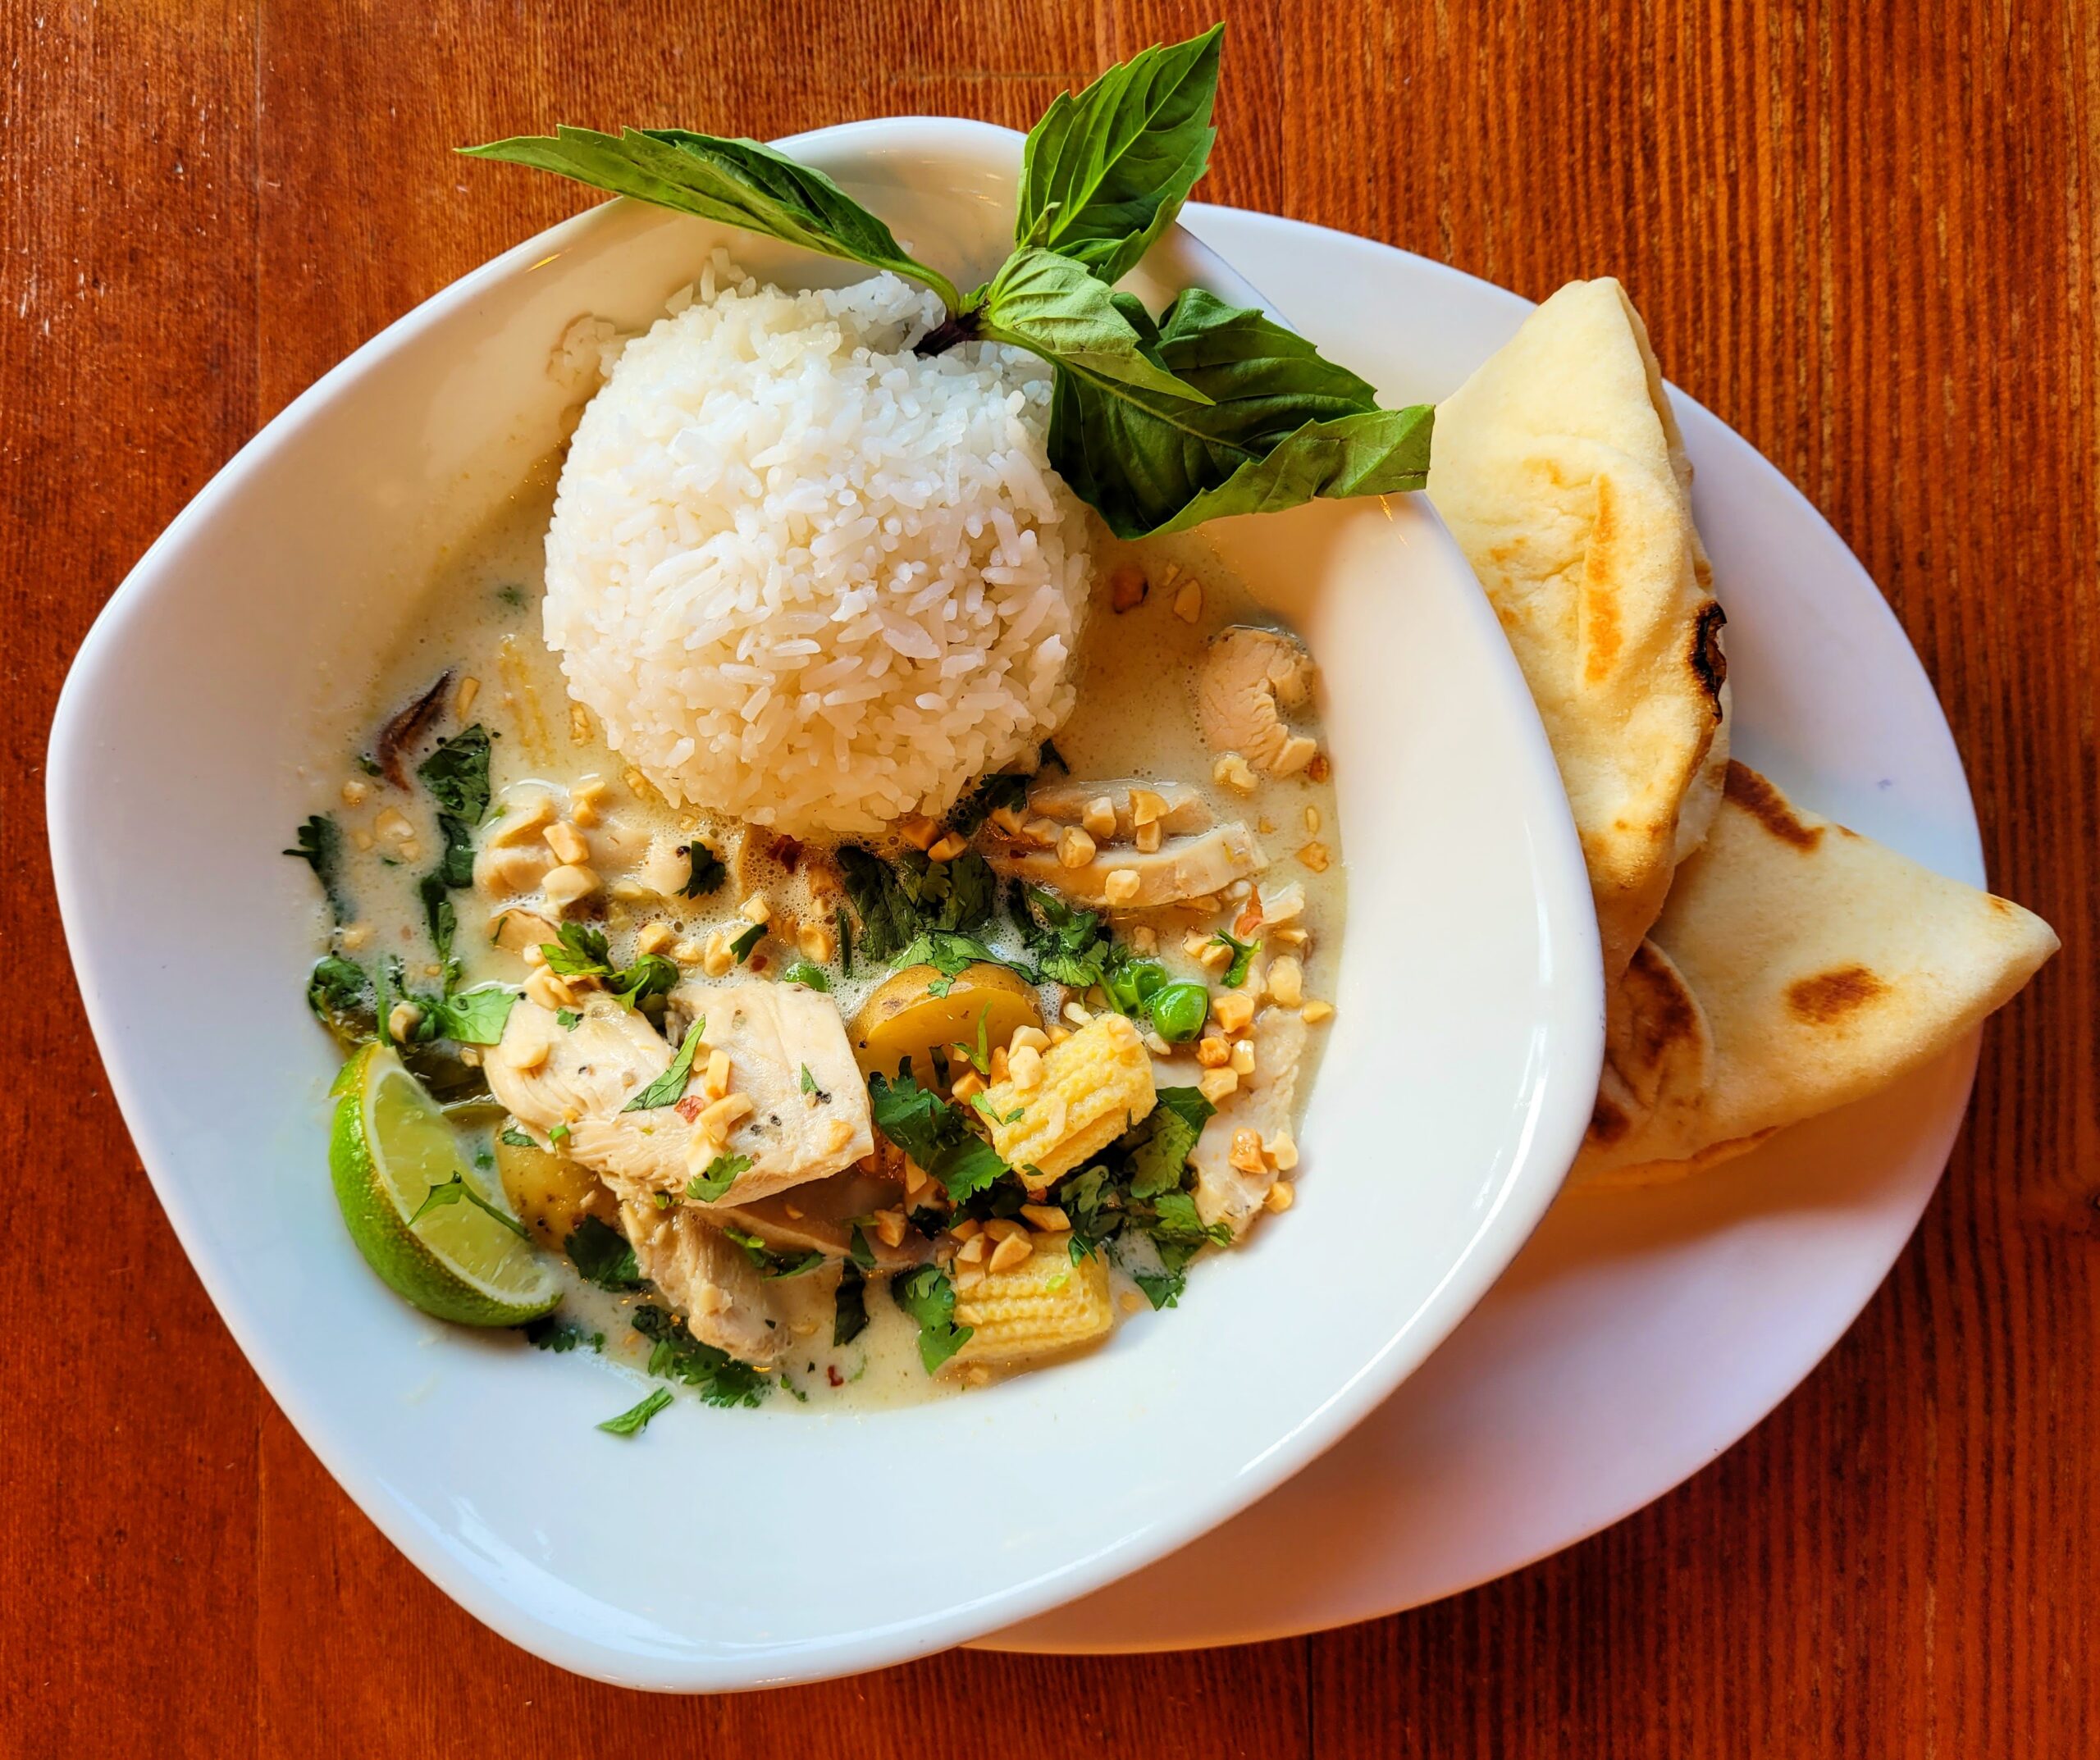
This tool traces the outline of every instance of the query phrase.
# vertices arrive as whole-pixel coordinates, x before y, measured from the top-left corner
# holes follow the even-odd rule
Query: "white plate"
[[[1379,1405],[1504,1270],[1547,1206],[1587,1116],[1601,1047],[1601,997],[1586,883],[1549,750],[1495,623],[1425,504],[1334,505],[1217,528],[1217,540],[1258,586],[1273,577],[1262,553],[1288,553],[1279,586],[1323,664],[1354,902],[1338,1014],[1306,1127],[1300,1208],[1198,1275],[1179,1311],[1139,1317],[1086,1360],[964,1398],[861,1418],[677,1406],[628,1443],[592,1428],[634,1397],[611,1369],[425,1322],[368,1274],[337,1218],[325,1166],[323,1091],[332,1061],[299,995],[317,927],[309,878],[277,853],[326,782],[297,768],[339,745],[361,691],[373,628],[395,629],[441,553],[553,442],[568,391],[548,375],[549,351],[579,312],[642,321],[723,241],[761,275],[838,281],[856,272],[694,221],[617,204],[558,226],[430,300],[326,377],[254,440],[162,536],[98,620],[69,677],[52,740],[48,806],[59,896],[89,1013],[123,1110],[177,1233],[239,1343],[302,1435],[383,1531],[461,1604],[518,1643],[573,1670],[671,1689],[753,1686],[863,1669],[952,1644],[1032,1616],[1164,1555],[1271,1489]],[[1019,137],[975,124],[902,121],[829,130],[788,144],[868,200],[922,252],[969,283],[1004,252]],[[1166,281],[1237,285],[1200,247],[1177,238],[1147,264]],[[140,875],[176,887],[174,908],[142,909]]]
[[[1250,1641],[1335,1625],[1418,1605],[1492,1578],[1577,1541],[1655,1498],[1713,1460],[1777,1406],[1843,1334],[1892,1266],[1936,1185],[1965,1110],[1976,1058],[1974,1039],[1891,1092],[1783,1134],[1755,1154],[1680,1188],[1562,1199],[1504,1279],[1433,1359],[1349,1439],[1262,1503],[1162,1564],[990,1641],[1000,1647],[1050,1651],[1134,1650]],[[1737,751],[1807,804],[1953,877],[1981,885],[1983,862],[1970,795],[1943,714],[1900,627],[1842,540],[1770,464],[1714,416],[1676,394],[1696,473],[1695,504],[1727,614]],[[1339,351],[1395,399],[1445,395],[1518,326],[1529,303],[1449,268],[1360,239],[1261,215],[1198,207],[1186,220],[1318,343]],[[1655,339],[1667,367],[1671,336]]]

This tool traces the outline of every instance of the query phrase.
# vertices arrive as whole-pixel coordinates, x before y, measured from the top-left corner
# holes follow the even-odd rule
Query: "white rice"
[[[1071,710],[1070,660],[1086,605],[1089,538],[1083,510],[1047,463],[1049,370],[1020,351],[970,344],[920,360],[909,345],[943,316],[938,298],[887,272],[843,290],[793,294],[756,283],[720,254],[647,333],[624,344],[581,419],[563,472],[547,544],[546,628],[575,697],[600,720],[611,744],[675,804],[705,806],[788,830],[871,831],[909,811],[939,815],[976,775],[1031,754]]]

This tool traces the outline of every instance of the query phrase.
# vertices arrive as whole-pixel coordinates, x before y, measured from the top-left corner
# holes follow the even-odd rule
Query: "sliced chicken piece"
[[[648,1202],[622,1204],[621,1220],[634,1250],[638,1269],[684,1316],[692,1337],[746,1362],[765,1363],[790,1342],[764,1277],[742,1249],[690,1209],[677,1206],[661,1211]]]
[[[1055,850],[1034,850],[1012,845],[997,845],[987,850],[988,860],[997,871],[1050,889],[1089,905],[1108,905],[1123,911],[1149,909],[1216,894],[1233,881],[1256,874],[1267,868],[1267,858],[1245,823],[1235,821],[1196,836],[1169,838],[1157,852],[1146,853],[1125,846],[1102,849],[1080,869],[1066,867]],[[1134,873],[1135,885],[1125,881],[1112,890],[1109,877],[1120,873]]]
[[[670,999],[687,1019],[705,1021],[685,1093],[675,1104],[628,1112],[628,1101],[671,1066],[672,1048],[641,1017],[603,995],[586,1001],[573,1028],[563,1028],[552,1012],[524,997],[514,1005],[502,1040],[484,1060],[493,1094],[542,1140],[558,1126],[568,1127],[563,1151],[597,1172],[623,1201],[641,1201],[660,1191],[684,1199],[689,1183],[722,1155],[751,1160],[716,1204],[733,1206],[839,1172],[874,1150],[867,1097],[836,1007],[828,994],[749,979],[719,987],[687,982]],[[713,1129],[707,1081],[712,1052],[728,1059],[724,1096],[742,1096],[751,1108]]]
[[[1205,743],[1216,751],[1237,751],[1252,764],[1279,777],[1302,770],[1317,751],[1314,740],[1291,732],[1279,711],[1302,709],[1309,703],[1315,670],[1310,656],[1295,638],[1277,630],[1234,625],[1212,640],[1198,677],[1198,719]]]
[[[1106,797],[1116,818],[1115,839],[1128,842],[1135,832],[1132,792],[1152,793],[1165,804],[1157,820],[1166,835],[1195,834],[1208,829],[1213,822],[1209,804],[1199,791],[1187,785],[1136,778],[1112,778],[1098,781],[1067,779],[1041,785],[1029,791],[1027,804],[1032,814],[1062,824],[1080,824],[1093,803]]]
[[[1251,1033],[1256,1068],[1207,1123],[1189,1160],[1196,1174],[1195,1202],[1204,1223],[1226,1222],[1236,1236],[1244,1233],[1279,1175],[1267,1156],[1260,1172],[1233,1165],[1230,1156],[1235,1133],[1250,1128],[1268,1146],[1279,1138],[1289,1142],[1300,1068],[1310,1032],[1295,1010],[1269,1005],[1255,1016]]]

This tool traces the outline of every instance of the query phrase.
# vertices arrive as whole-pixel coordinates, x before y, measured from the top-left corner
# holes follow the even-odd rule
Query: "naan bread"
[[[1606,1075],[1573,1179],[1625,1184],[1674,1177],[1747,1151],[1776,1129],[1868,1095],[1937,1056],[2013,996],[2059,946],[2050,927],[2019,905],[1930,872],[1888,849],[1795,806],[1759,773],[1733,761],[1727,765],[1724,796],[1703,846],[1678,869],[1665,907],[1622,978],[1608,1041]]]
[[[1609,994],[1660,910],[1676,864],[1699,846],[1718,804],[1726,752],[1723,619],[1689,508],[1690,469],[1644,326],[1618,282],[1607,279],[1566,285],[1534,312],[1515,336],[1438,408],[1427,490],[1488,593],[1536,702],[1568,791],[1596,897]]]

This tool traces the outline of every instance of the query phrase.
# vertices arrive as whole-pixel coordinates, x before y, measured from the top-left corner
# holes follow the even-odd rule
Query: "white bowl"
[[[118,1099],[174,1228],[237,1340],[300,1433],[365,1512],[441,1588],[509,1639],[563,1666],[621,1684],[690,1691],[787,1682],[880,1666],[1008,1625],[1151,1562],[1253,1501],[1337,1439],[1421,1362],[1500,1274],[1554,1193],[1588,1115],[1601,1052],[1601,996],[1588,889],[1553,762],[1518,674],[1461,558],[1420,499],[1321,507],[1212,528],[1226,558],[1305,632],[1323,667],[1352,892],[1346,959],[1331,1042],[1304,1127],[1300,1204],[1241,1250],[1200,1266],[1179,1310],[1130,1320],[1094,1356],[965,1398],[867,1416],[714,1411],[682,1400],[632,1442],[592,1428],[631,1394],[610,1369],[425,1320],[371,1276],[340,1226],[326,1170],[324,1090],[334,1062],[300,996],[314,946],[310,876],[277,853],[315,799],[301,764],[340,741],[375,642],[401,627],[440,554],[552,443],[568,393],[546,370],[550,345],[580,312],[641,322],[718,242],[758,273],[787,281],[847,279],[842,267],[692,220],[615,203],[564,223],[445,290],[359,350],[269,424],[171,525],[110,602],[73,666],[52,731],[48,805],[59,897],[84,998]],[[979,124],[911,119],[832,129],[791,141],[966,287],[1004,251],[1020,138]],[[1242,290],[1209,253],[1181,235],[1157,250],[1137,284],[1152,299],[1189,280]]]

